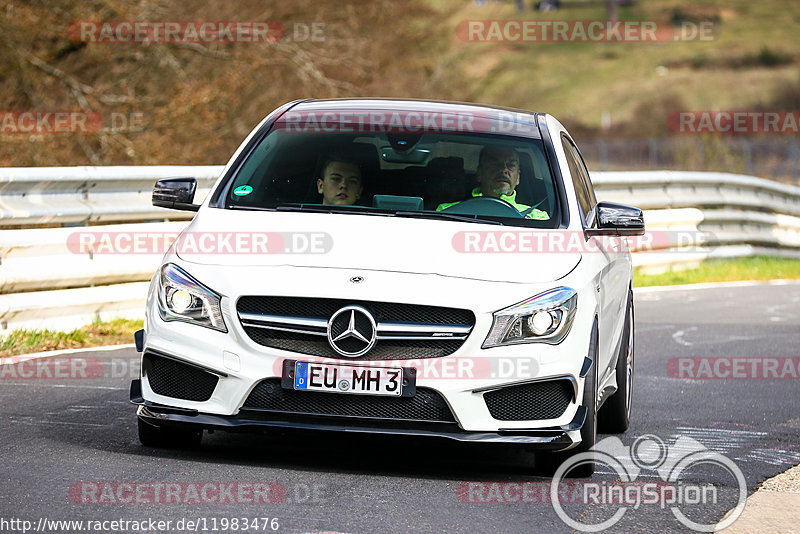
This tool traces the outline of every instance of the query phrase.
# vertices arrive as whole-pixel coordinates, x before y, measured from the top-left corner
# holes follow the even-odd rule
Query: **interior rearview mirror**
[[[391,146],[380,148],[381,158],[387,162],[394,163],[417,164],[415,165],[425,164],[431,156],[431,151],[423,148],[415,148],[407,150],[403,150],[397,149]]]

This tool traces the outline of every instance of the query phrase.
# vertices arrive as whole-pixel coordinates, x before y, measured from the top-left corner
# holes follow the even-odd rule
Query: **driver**
[[[363,191],[362,177],[359,166],[346,157],[338,156],[330,156],[323,165],[321,176],[317,181],[317,192],[323,195],[323,205],[353,205],[358,201]]]
[[[509,147],[493,146],[486,146],[481,149],[476,175],[479,186],[472,190],[472,198],[484,196],[502,199],[510,204],[521,213],[531,209],[526,218],[545,220],[549,219],[549,215],[545,212],[516,202],[516,188],[520,181],[520,170],[519,157],[514,149]],[[440,211],[464,201],[453,202],[440,204],[436,210]]]

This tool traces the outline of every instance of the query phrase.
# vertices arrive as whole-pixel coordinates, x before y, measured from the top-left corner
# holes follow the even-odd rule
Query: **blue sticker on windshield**
[[[238,188],[234,189],[233,194],[237,196],[244,196],[248,195],[252,193],[253,189],[251,186],[247,185],[236,187]]]

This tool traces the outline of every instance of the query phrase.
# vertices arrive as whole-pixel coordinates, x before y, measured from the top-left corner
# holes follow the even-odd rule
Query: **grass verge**
[[[142,328],[144,321],[117,318],[109,321],[96,321],[88,325],[66,332],[47,330],[14,330],[0,337],[0,357],[6,357],[16,355],[45,351],[133,343],[133,332]]]
[[[650,275],[640,273],[637,268],[634,273],[634,287],[673,285],[713,282],[757,280],[761,281],[783,279],[800,279],[800,260],[769,256],[755,256],[747,258],[711,260],[706,261],[696,268]]]

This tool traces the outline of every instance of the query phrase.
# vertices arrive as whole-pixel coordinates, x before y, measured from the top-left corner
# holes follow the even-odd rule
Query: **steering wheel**
[[[484,196],[477,196],[460,202],[441,211],[445,213],[449,212],[459,214],[498,216],[516,218],[525,218],[510,202],[499,198]]]

